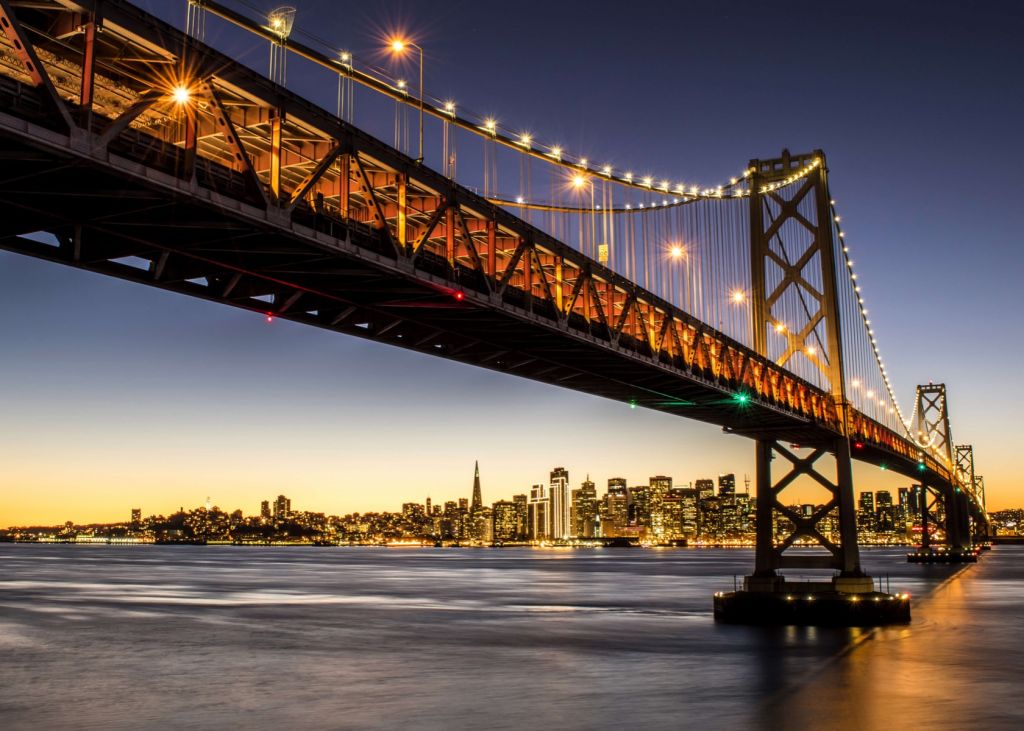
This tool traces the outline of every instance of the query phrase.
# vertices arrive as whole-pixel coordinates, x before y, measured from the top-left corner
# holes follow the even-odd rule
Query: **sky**
[[[985,476],[990,509],[1024,505],[1024,493],[1013,456],[1023,434],[1013,413],[1024,401],[1020,284],[1024,263],[1019,231],[1024,146],[1021,142],[1024,6],[1018,2],[855,2],[605,3],[466,0],[438,3],[290,0],[298,9],[296,24],[372,63],[391,68],[380,48],[389,32],[402,32],[425,48],[427,91],[616,165],[714,183],[735,174],[752,158],[823,148],[878,340],[904,412],[911,412],[916,383],[943,382],[948,387],[954,442],[974,444],[977,471]],[[527,491],[557,466],[567,466],[573,483],[624,475],[634,485],[663,473],[682,483],[728,471],[753,478],[753,443],[710,426],[278,320],[269,325],[250,313],[7,253],[0,255],[0,525],[125,520],[133,506],[157,514],[206,502],[254,513],[262,500],[286,493],[295,508],[336,513],[399,508],[402,502],[470,496],[474,460],[480,461],[485,501]],[[267,47],[210,17],[206,41],[265,72]],[[289,87],[333,109],[335,88],[297,62],[289,67]],[[910,481],[859,465],[855,489],[893,489]],[[139,5],[182,27],[185,1],[147,0]],[[361,122],[386,139],[391,117]]]

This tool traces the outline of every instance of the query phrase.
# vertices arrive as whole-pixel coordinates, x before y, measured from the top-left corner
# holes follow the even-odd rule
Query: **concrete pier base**
[[[871,577],[836,577],[832,581],[810,582],[788,582],[782,577],[751,577],[744,579],[744,590],[715,594],[714,599],[714,619],[724,623],[759,625],[849,626],[876,626],[909,623],[911,619],[909,594],[889,594],[873,590],[873,583]]]

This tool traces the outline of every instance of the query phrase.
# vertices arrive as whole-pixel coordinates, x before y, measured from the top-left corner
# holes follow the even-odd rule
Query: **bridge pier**
[[[850,449],[847,439],[839,437],[829,443],[812,447],[809,456],[801,457],[769,437],[756,440],[756,544],[754,573],[744,578],[742,591],[715,594],[714,614],[717,621],[747,624],[780,624],[868,626],[909,622],[910,618],[908,595],[894,595],[876,591],[874,581],[861,567],[857,542]],[[801,515],[780,501],[779,494],[801,476],[810,477],[831,492],[832,498],[811,516]],[[792,581],[779,572],[786,569],[833,570],[833,576],[815,581]],[[828,553],[797,553],[787,552],[799,539],[810,539]],[[829,479],[816,468],[816,462],[828,454],[834,457],[836,479]],[[827,517],[838,520],[839,543],[834,543],[820,526]],[[772,474],[772,461],[779,455],[789,462],[789,470],[776,481]],[[780,515],[792,527],[785,536],[777,536],[777,519]]]
[[[960,488],[950,487],[946,491],[934,490],[927,485],[923,485],[921,494],[922,538],[921,545],[907,556],[908,562],[925,564],[976,563],[980,549],[976,544],[971,518],[968,496]],[[944,513],[942,525],[946,540],[939,543],[934,542],[930,534],[929,521],[937,520],[936,512],[940,502]],[[934,491],[935,501],[929,506],[929,491]]]

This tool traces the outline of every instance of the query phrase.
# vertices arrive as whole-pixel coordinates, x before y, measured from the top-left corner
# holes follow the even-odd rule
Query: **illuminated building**
[[[730,499],[735,495],[735,476],[732,472],[731,473],[719,475],[718,482],[718,495],[723,498]]]
[[[271,513],[270,502],[266,500],[261,502],[261,508],[260,515],[261,519],[265,522],[269,522],[271,519]]]
[[[608,487],[602,503],[601,512],[601,532],[603,537],[620,537],[626,535],[625,530],[628,523],[629,501],[628,489],[624,478],[610,478],[608,482]]]
[[[473,488],[472,496],[471,509],[476,510],[483,507],[482,500],[479,466],[478,461],[475,462]]]
[[[529,539],[534,540],[546,540],[551,538],[551,519],[550,500],[547,494],[545,485],[541,484],[532,485],[528,507],[529,529]]]
[[[895,520],[893,503],[891,493],[888,491],[882,490],[875,493],[875,511],[876,521],[875,530],[879,533],[892,533],[895,529]]]
[[[572,532],[571,519],[571,500],[568,471],[561,467],[556,467],[550,474],[550,507],[551,537],[558,539],[564,539],[570,537]]]
[[[650,500],[649,488],[646,486],[636,486],[629,489],[630,501],[630,523],[640,529],[641,534],[645,534],[651,525]]]
[[[858,531],[864,533],[871,533],[875,531],[875,510],[874,493],[867,491],[859,493],[859,497],[857,515],[857,523]]]
[[[499,501],[493,504],[491,512],[492,516],[492,533],[494,542],[510,542],[520,540],[520,522],[518,505],[512,501]]]
[[[595,483],[588,478],[582,484],[580,488],[572,491],[571,517],[572,533],[578,537],[592,538],[598,534],[599,517],[598,504]]]
[[[680,503],[680,531],[683,537],[690,539],[697,537],[699,512],[699,492],[694,488],[673,488],[673,493],[678,496]]]
[[[518,527],[517,534],[520,540],[524,539],[528,537],[529,516],[529,497],[525,494],[521,494],[512,496],[512,502],[516,505],[518,520]]]
[[[141,524],[142,514],[141,508],[133,508],[131,511],[131,523],[133,527],[137,527]]]
[[[279,495],[274,504],[274,518],[277,520],[284,520],[290,517],[291,511],[291,503],[290,499],[283,495]]]
[[[669,490],[667,495],[662,499],[661,520],[664,540],[674,540],[684,537],[682,526],[683,498],[680,490],[674,488]]]
[[[898,490],[898,505],[895,514],[895,518],[898,528],[904,529],[911,516],[909,498],[910,492],[910,488],[901,486]]]
[[[674,532],[670,523],[665,518],[665,501],[672,487],[672,478],[665,476],[651,476],[649,480],[648,494],[647,495],[649,516],[649,524],[652,536],[656,540],[664,540],[669,538],[671,533],[679,532],[677,526]]]
[[[695,483],[695,487],[698,492],[698,496],[701,500],[714,497],[715,493],[714,480],[710,479],[698,479]]]

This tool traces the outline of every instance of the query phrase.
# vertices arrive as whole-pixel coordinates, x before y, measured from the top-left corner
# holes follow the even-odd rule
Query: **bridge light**
[[[493,134],[494,134],[496,130],[496,120],[492,118],[488,118],[484,120],[484,129]]]
[[[344,64],[351,64],[352,56],[350,52],[346,51],[342,51],[340,54],[340,61]]]
[[[812,345],[810,345],[805,348],[806,355],[812,356],[816,355],[817,351],[816,347]]]
[[[406,41],[396,38],[390,42],[390,47],[393,52],[397,53],[401,53],[405,50],[407,45]]]
[[[745,302],[746,298],[746,294],[743,290],[735,289],[730,294],[730,298],[733,303],[738,304]]]
[[[268,323],[272,323],[273,321],[273,315],[271,312],[267,312],[265,316],[266,322]]]
[[[560,160],[563,151],[560,146],[553,146],[550,151],[550,155],[554,158]]]
[[[398,80],[396,85],[398,89],[402,90],[406,90],[407,84],[405,80],[399,79],[401,80]]]
[[[455,300],[460,302],[464,300],[466,294],[462,290],[458,290],[454,292],[453,296]]]
[[[270,29],[278,35],[281,41],[287,40],[292,30],[296,13],[296,8],[289,6],[282,6],[270,12],[268,16],[268,22]]]
[[[448,113],[454,115],[456,108],[455,102],[450,100],[449,100],[444,103],[444,110]]]
[[[685,253],[684,247],[678,244],[673,244],[669,251],[671,258],[675,259],[679,259],[683,257]]]
[[[520,137],[520,144],[526,147],[529,147],[532,141],[531,135],[527,133],[523,133]]]
[[[188,87],[180,85],[173,89],[172,94],[172,98],[175,103],[181,105],[187,104],[191,98],[191,93]]]
[[[747,404],[750,398],[748,394],[741,392],[739,392],[733,395],[733,399],[736,403],[741,404]]]
[[[574,188],[579,189],[583,187],[586,183],[586,178],[580,174],[575,174],[572,179],[572,184]]]
[[[785,324],[781,322],[777,322],[774,326],[775,332],[781,334],[786,332],[787,328]]]
[[[632,409],[636,409],[638,404],[637,400],[632,398],[629,402],[629,407]]]
[[[860,450],[864,449],[864,443],[860,441],[856,441],[853,445],[854,449],[859,450]]]

